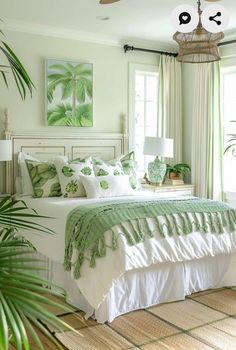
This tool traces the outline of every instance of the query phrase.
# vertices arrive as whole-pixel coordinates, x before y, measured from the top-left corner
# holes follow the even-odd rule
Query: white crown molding
[[[1,23],[1,28],[4,30],[12,31],[45,36],[61,38],[65,39],[76,40],[80,41],[100,44],[112,46],[120,46],[120,40],[117,38],[102,35],[95,33],[86,32],[74,30],[67,29],[63,29],[56,27],[26,22],[18,21],[17,20],[5,19],[3,23]]]
[[[125,43],[133,46],[144,47],[148,49],[169,50],[176,50],[177,46],[173,43],[169,42],[164,42],[151,40],[134,38],[120,38],[112,36],[107,36],[95,33],[66,29],[62,29],[57,27],[49,26],[27,22],[20,21],[9,19],[5,19],[3,23],[1,23],[1,29],[16,32],[59,38],[79,41],[104,45],[122,47]]]

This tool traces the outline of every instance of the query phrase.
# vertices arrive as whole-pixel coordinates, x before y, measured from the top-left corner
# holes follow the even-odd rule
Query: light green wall
[[[5,31],[7,41],[17,54],[24,64],[36,87],[32,99],[28,97],[23,103],[20,97],[12,80],[8,91],[0,80],[0,134],[3,129],[3,110],[5,107],[9,108],[10,124],[10,128],[14,131],[45,131],[70,133],[71,131],[76,132],[121,132],[121,127],[120,116],[122,112],[128,115],[128,70],[129,62],[148,64],[152,65],[157,64],[157,56],[152,54],[135,53],[135,52],[124,54],[123,49],[117,46],[111,46],[85,42],[31,34]],[[46,58],[52,58],[73,60],[93,63],[94,83],[94,128],[86,128],[48,127],[45,124],[45,95],[44,62]],[[0,192],[2,188],[2,172],[0,172]]]
[[[47,58],[52,58],[74,60],[93,63],[94,67],[94,126],[91,130],[89,127],[86,131],[97,132],[101,131],[106,132],[120,132],[120,113],[127,113],[128,107],[128,62],[131,61],[141,63],[152,64],[156,63],[156,58],[154,55],[131,53],[125,55],[121,47],[94,44],[65,39],[12,32],[6,32],[8,41],[18,55],[24,63],[36,87],[33,98],[22,102],[17,93],[15,86],[11,85],[9,92],[1,84],[0,88],[1,94],[0,107],[8,107],[10,111],[11,127],[15,130],[41,130],[45,130],[45,102],[44,95],[45,91],[44,87],[45,83],[44,76],[44,60]],[[57,131],[58,127],[50,127],[51,131]],[[67,132],[68,128],[63,128]],[[58,128],[62,131],[63,127]]]

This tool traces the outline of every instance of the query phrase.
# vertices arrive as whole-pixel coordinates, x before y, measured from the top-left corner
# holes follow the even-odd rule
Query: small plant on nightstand
[[[229,134],[227,135],[229,138],[227,142],[228,145],[227,146],[224,152],[224,154],[230,151],[232,151],[232,154],[235,158],[236,154],[236,135],[235,133],[233,134]],[[236,125],[236,120],[232,120],[231,123],[235,123]]]
[[[178,163],[180,164],[172,165],[167,164],[167,170],[166,175],[167,175],[169,179],[175,180],[179,180],[184,179],[184,178],[191,170],[190,166],[188,164],[182,163]]]

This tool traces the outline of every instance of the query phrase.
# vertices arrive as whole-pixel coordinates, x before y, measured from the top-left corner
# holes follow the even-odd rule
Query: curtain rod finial
[[[127,44],[126,45],[125,44],[123,48],[125,53],[127,53],[127,51],[133,51],[134,49],[134,47]]]

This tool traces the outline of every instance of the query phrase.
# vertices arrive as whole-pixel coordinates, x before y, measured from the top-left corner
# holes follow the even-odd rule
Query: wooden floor
[[[225,288],[225,289],[205,291],[188,297],[183,301],[168,304],[164,304],[144,310],[136,311],[117,318],[110,324],[101,325],[92,320],[84,321],[82,312],[76,311],[74,314],[58,315],[64,320],[78,330],[80,334],[74,334],[73,332],[55,333],[51,330],[52,334],[69,350],[116,350],[127,349],[160,350],[236,350],[236,288]],[[54,346],[44,338],[45,348],[48,350],[55,350]],[[52,311],[57,315],[57,310]]]

